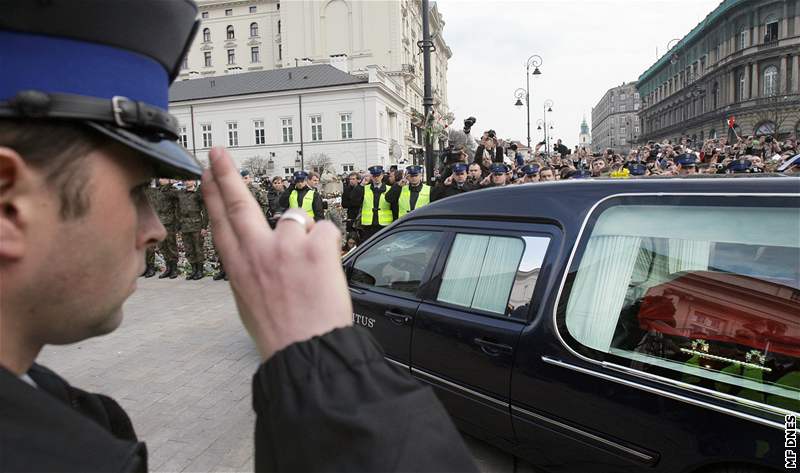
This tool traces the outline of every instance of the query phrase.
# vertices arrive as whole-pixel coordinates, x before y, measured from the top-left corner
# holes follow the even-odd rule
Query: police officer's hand
[[[453,180],[453,175],[449,175],[444,181],[444,185],[446,186],[450,186],[452,184]]]
[[[213,148],[209,155],[211,166],[203,175],[203,192],[210,216],[214,241],[228,273],[239,313],[243,323],[254,340],[263,358],[268,359],[276,352],[295,342],[303,341],[352,324],[352,307],[340,259],[340,232],[332,223],[325,221],[315,223],[300,209],[289,209],[307,221],[305,227],[294,221],[286,219],[280,220],[275,231],[271,230],[264,220],[263,213],[243,183],[227,152],[221,148]]]
[[[361,181],[360,184],[360,185],[365,187],[366,186],[368,185],[370,181],[370,177],[366,176],[364,176]]]

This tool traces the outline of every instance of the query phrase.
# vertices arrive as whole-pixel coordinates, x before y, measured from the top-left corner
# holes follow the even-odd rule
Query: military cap
[[[303,181],[307,179],[308,177],[308,173],[304,171],[300,170],[302,171],[297,171],[293,173],[293,177],[295,181]]]
[[[696,157],[692,154],[682,154],[675,159],[675,163],[684,167],[691,166],[696,166]]]
[[[646,169],[647,169],[645,165],[637,162],[628,163],[627,168],[632,176],[642,176],[646,174]]]
[[[203,173],[200,163],[177,142],[179,126],[177,120],[167,112],[169,86],[178,74],[184,57],[198,28],[197,7],[193,1],[137,0],[133,1],[83,0],[79,2],[10,0],[2,2],[0,21],[0,63],[5,72],[0,83],[0,118],[66,121],[77,121],[138,152],[142,158],[154,164],[159,177],[197,178]]]
[[[508,166],[502,163],[495,163],[493,164],[492,164],[490,169],[492,173],[498,175],[507,173],[509,170]]]
[[[422,173],[422,166],[414,165],[410,166],[407,166],[406,169],[407,174],[410,175],[414,176],[418,175]]]
[[[800,154],[798,154],[787,160],[777,168],[778,173],[779,172],[783,172],[790,168],[791,166],[796,165],[800,165]]]
[[[743,173],[750,172],[753,163],[749,160],[743,158],[738,160],[732,161],[727,165],[727,171],[731,173]]]
[[[576,171],[569,175],[569,179],[576,179],[591,178],[592,176],[591,172],[587,170],[581,169],[580,170],[576,170]]]
[[[531,176],[536,175],[538,174],[540,170],[540,166],[535,164],[530,164],[523,166],[521,169],[522,173],[526,175],[527,176]]]
[[[249,170],[245,169],[241,169],[240,172],[241,177],[246,177],[250,175],[251,174]]]
[[[452,172],[456,174],[467,172],[468,168],[467,164],[461,163],[457,163],[452,166]]]
[[[378,176],[384,173],[384,171],[383,167],[379,165],[375,165],[368,168],[370,174],[374,176]]]

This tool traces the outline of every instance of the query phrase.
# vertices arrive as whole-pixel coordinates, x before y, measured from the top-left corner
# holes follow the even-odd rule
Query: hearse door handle
[[[511,346],[488,341],[481,338],[475,338],[474,342],[481,347],[481,350],[485,353],[490,356],[498,356],[504,353],[512,353],[512,348]]]
[[[411,317],[401,313],[395,312],[390,310],[386,310],[385,315],[394,323],[398,325],[406,325],[411,322]]]
[[[364,291],[357,289],[354,288],[349,286],[349,290],[351,293],[360,294],[364,294]]]

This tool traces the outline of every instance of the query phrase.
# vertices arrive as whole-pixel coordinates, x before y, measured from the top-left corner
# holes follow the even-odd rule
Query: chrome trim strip
[[[641,452],[577,428],[572,426],[541,415],[513,405],[511,407],[512,411],[518,412],[544,422],[593,440],[649,463],[655,460],[654,456],[647,454]]]
[[[416,368],[411,368],[412,374],[418,375],[432,380],[436,382],[456,389],[464,392],[474,397],[477,397],[490,402],[505,409],[510,408],[508,403],[464,387]]]
[[[384,355],[384,359],[392,364],[393,364],[405,370],[410,371],[410,366],[400,362],[394,360]]]
[[[599,205],[612,198],[651,196],[661,197],[670,196],[709,197],[734,197],[738,196],[755,197],[790,197],[797,198],[799,194],[783,193],[693,193],[689,192],[675,193],[654,192],[652,193],[623,193],[606,196],[593,204],[582,223],[566,265],[563,269],[563,275],[554,301],[552,319],[554,330],[560,343],[573,355],[583,360],[593,364],[619,370],[621,367],[624,372],[642,378],[673,385],[705,395],[709,395],[725,399],[726,395],[730,400],[759,409],[782,415],[794,414],[790,411],[721,393],[705,388],[686,384],[667,378],[623,367],[612,363],[602,362],[585,356],[577,352],[566,343],[558,328],[558,309],[567,277],[588,222]],[[763,425],[776,426],[772,422],[761,418],[758,423],[769,423]],[[746,418],[753,420],[759,418],[741,413]],[[736,411],[726,409],[722,412],[732,414]],[[664,393],[666,391],[656,391]]]
[[[604,379],[659,395],[705,408],[738,417],[770,427],[783,430],[785,426],[781,423],[740,412],[706,402],[690,398],[674,393],[609,375],[544,356],[540,358],[546,363]]]

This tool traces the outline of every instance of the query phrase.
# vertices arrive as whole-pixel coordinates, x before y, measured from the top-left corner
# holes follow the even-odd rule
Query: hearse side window
[[[416,293],[427,268],[438,246],[442,236],[442,232],[422,231],[404,231],[386,237],[367,250],[357,258],[353,266],[350,281],[369,286],[412,294]]]
[[[726,207],[715,206],[613,205],[602,212],[594,223],[569,291],[566,309],[561,324],[590,356],[746,400],[798,412],[800,406],[800,209],[785,207]]]
[[[533,238],[530,243],[536,248],[521,262],[526,243],[522,238],[467,234],[457,234],[455,238],[446,264],[437,298],[438,301],[480,310],[501,315],[516,315],[515,310],[529,303],[547,245],[548,238]],[[517,305],[512,307],[510,301],[513,286],[513,303]],[[524,274],[518,274],[525,270]]]

